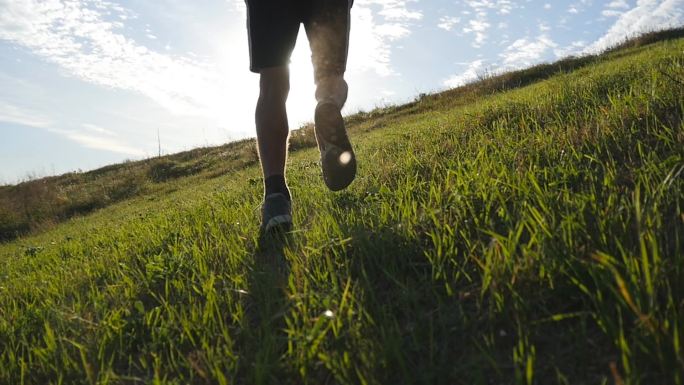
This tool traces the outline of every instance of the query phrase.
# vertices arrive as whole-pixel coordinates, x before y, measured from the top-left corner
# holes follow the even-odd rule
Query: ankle
[[[276,174],[278,175],[272,175],[264,179],[264,186],[265,196],[273,194],[280,193],[284,195],[288,200],[291,200],[291,197],[289,189],[287,186],[286,181],[284,175]]]

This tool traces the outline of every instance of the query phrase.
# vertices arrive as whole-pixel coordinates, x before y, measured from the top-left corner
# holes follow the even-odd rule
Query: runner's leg
[[[281,0],[247,0],[250,59],[250,70],[260,73],[260,93],[255,113],[257,144],[266,187],[266,196],[269,192],[269,181],[277,180],[276,190],[287,190],[284,186],[284,178],[289,130],[286,109],[286,102],[289,91],[289,78],[288,63],[295,44],[301,18],[291,1]]]
[[[314,69],[314,76],[316,87],[316,99],[319,103],[332,102],[341,109],[347,100],[348,87],[344,77],[347,61],[350,25],[350,11],[352,4],[352,0],[312,0],[310,13],[304,22],[312,53],[312,61]]]
[[[320,150],[323,179],[330,190],[337,191],[344,189],[354,180],[356,173],[356,160],[353,149],[346,132],[341,110],[346,101],[348,89],[344,77],[346,66],[349,36],[351,0],[309,0],[309,12],[304,22],[312,53],[316,91],[317,104],[314,118],[316,139]]]
[[[258,148],[263,174],[265,179],[275,175],[284,175],[287,152],[287,141],[289,134],[289,129],[286,108],[286,102],[289,91],[289,72],[287,66],[262,69],[260,73],[260,95],[257,103],[255,117]]]

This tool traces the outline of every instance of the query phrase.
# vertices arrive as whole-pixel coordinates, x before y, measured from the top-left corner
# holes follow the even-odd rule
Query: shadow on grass
[[[427,384],[450,383],[490,383],[495,380],[503,383],[514,376],[516,368],[511,352],[519,341],[517,317],[539,319],[546,312],[556,313],[573,311],[570,297],[559,301],[519,289],[530,300],[527,308],[517,308],[511,299],[503,310],[493,312],[487,296],[481,298],[479,272],[462,262],[469,256],[464,252],[453,256],[453,263],[462,265],[447,267],[441,275],[434,274],[439,268],[437,261],[429,261],[425,253],[431,247],[428,239],[411,239],[392,227],[374,231],[359,225],[347,230],[353,240],[350,245],[351,275],[363,293],[364,307],[373,322],[367,338],[376,341],[380,349],[375,373],[383,383],[404,383]],[[589,354],[574,358],[572,351],[591,351],[593,339],[600,338],[595,329],[579,319],[540,325],[526,323],[530,340],[540,353],[534,372],[541,378],[554,378],[556,369],[584,378],[577,368],[591,368],[598,371],[596,359]],[[567,294],[559,287],[558,294]],[[569,347],[560,350],[557,345]]]
[[[290,233],[279,232],[261,234],[258,243],[254,256],[254,264],[248,278],[250,294],[246,308],[247,325],[246,329],[246,347],[243,368],[243,374],[247,383],[260,384],[279,384],[282,377],[281,358],[287,349],[287,339],[284,316],[288,308],[287,293],[286,293],[290,267],[285,256],[285,249],[294,241]]]
[[[467,346],[476,331],[466,320],[466,314],[474,312],[472,302],[459,300],[458,296],[450,296],[445,292],[443,284],[433,278],[433,267],[425,257],[424,244],[408,238],[391,228],[373,230],[362,227],[353,227],[348,230],[352,237],[350,261],[353,280],[359,284],[363,293],[364,307],[373,322],[368,338],[376,340],[380,349],[379,360],[374,367],[380,370],[374,374],[384,383],[407,383],[426,384],[445,383],[459,379],[453,377],[455,373],[469,372],[477,380],[477,373],[486,371],[487,364]]]

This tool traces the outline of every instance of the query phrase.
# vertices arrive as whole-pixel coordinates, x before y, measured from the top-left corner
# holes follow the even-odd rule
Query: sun
[[[313,72],[313,68],[311,62],[311,55],[307,40],[305,35],[302,30],[291,58],[290,69],[290,92],[287,104],[288,116],[291,128],[297,128],[305,123],[312,121],[315,104],[315,89]]]

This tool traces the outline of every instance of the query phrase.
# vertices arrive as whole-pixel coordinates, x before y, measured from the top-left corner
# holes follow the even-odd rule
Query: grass
[[[327,192],[320,178],[316,152],[307,141],[289,158],[289,179],[295,201],[296,230],[284,239],[259,239],[257,230],[261,189],[257,167],[247,165],[215,177],[182,176],[162,182],[169,187],[154,194],[136,194],[94,212],[0,246],[0,383],[15,384],[187,384],[279,383],[342,384],[684,384],[684,123],[684,39],[671,39],[644,46],[625,46],[570,69],[504,87],[503,77],[420,99],[409,105],[358,115],[349,119],[360,162],[359,178],[345,193]]]
[[[19,237],[41,232],[74,217],[87,215],[97,210],[135,197],[161,195],[209,179],[230,173],[257,164],[258,159],[253,140],[244,140],[212,148],[200,148],[176,154],[112,165],[88,172],[76,172],[39,179],[31,179],[15,185],[0,186],[0,242],[13,240]]]

